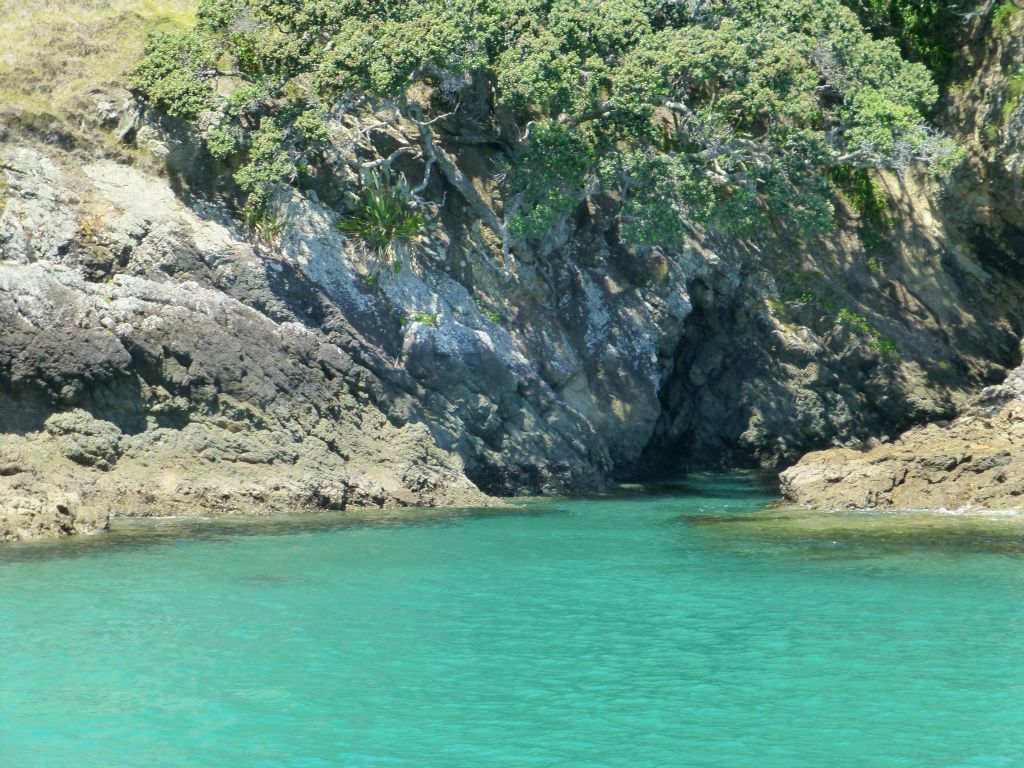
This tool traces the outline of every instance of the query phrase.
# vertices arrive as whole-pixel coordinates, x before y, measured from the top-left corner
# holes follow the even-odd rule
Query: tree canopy
[[[298,169],[316,157],[355,164],[364,169],[384,169],[402,155],[423,157],[427,179],[409,190],[415,204],[432,172],[442,174],[506,242],[542,235],[589,196],[601,195],[616,203],[623,238],[632,243],[666,243],[678,238],[689,224],[707,224],[726,232],[752,233],[774,217],[802,230],[823,229],[832,222],[830,171],[836,168],[896,168],[921,161],[943,169],[957,162],[956,146],[930,129],[924,117],[938,96],[927,67],[904,60],[895,41],[874,38],[839,0],[201,0],[195,29],[156,36],[131,78],[138,91],[167,112],[203,124],[208,150],[216,157],[237,157],[237,180],[259,206],[271,185],[295,178]],[[415,128],[392,156],[374,158],[339,144],[332,126],[359,111],[389,114]],[[499,179],[503,206],[497,214],[485,206],[450,154],[458,142],[489,143],[504,159]]]
[[[844,0],[858,15],[869,30],[877,36],[893,37],[909,59],[924,62],[940,84],[947,83],[952,79],[965,21],[985,7],[974,0]]]

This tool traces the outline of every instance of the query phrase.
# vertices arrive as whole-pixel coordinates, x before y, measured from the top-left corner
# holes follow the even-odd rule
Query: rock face
[[[990,387],[955,420],[912,429],[893,442],[866,450],[836,449],[810,454],[780,475],[783,495],[798,504],[825,509],[875,508],[890,509],[950,509],[1024,510],[1024,368],[1017,368],[1003,385]]]
[[[959,59],[961,63],[957,78],[961,84],[946,100],[947,106],[943,121],[963,141],[969,155],[949,186],[948,216],[958,219],[976,251],[987,262],[999,262],[1018,280],[1024,280],[1024,171],[1024,98],[1019,90],[1024,74],[1024,13],[1017,12],[1006,27],[993,26],[991,15],[973,21]]]
[[[103,527],[111,514],[182,514],[273,511],[394,505],[485,504],[492,501],[467,479],[459,455],[438,447],[428,428],[403,403],[409,395],[373,372],[389,368],[387,358],[356,361],[344,347],[364,352],[374,347],[354,342],[357,331],[340,318],[323,318],[311,330],[308,314],[319,311],[317,298],[287,264],[262,259],[226,226],[202,219],[177,201],[163,182],[107,162],[88,166],[76,181],[38,152],[20,151],[6,160],[11,189],[4,214],[0,287],[0,521],[0,539],[83,532]],[[231,296],[244,292],[249,305]]]
[[[61,141],[0,126],[0,539],[81,532],[103,527],[110,515],[197,514],[370,506],[493,503],[493,496],[591,491],[617,478],[700,467],[790,465],[808,450],[846,445],[848,458],[876,437],[892,438],[913,425],[953,417],[974,391],[1001,380],[1020,360],[1024,297],[1018,205],[1019,163],[1019,108],[985,153],[973,142],[971,161],[948,188],[915,176],[880,178],[896,222],[869,242],[864,214],[840,203],[838,231],[806,242],[780,231],[743,243],[694,228],[686,241],[655,248],[627,248],[610,220],[615,201],[590,199],[541,241],[518,243],[511,260],[484,221],[503,214],[494,182],[502,158],[485,144],[447,146],[475,195],[472,206],[439,172],[426,179],[424,160],[406,157],[395,164],[432,204],[435,226],[399,253],[397,272],[337,228],[345,207],[316,184],[280,190],[262,232],[244,231],[230,213],[230,169],[216,168],[192,137],[113,93],[97,95],[97,113],[81,123],[109,131],[108,143],[63,133]],[[970,109],[1007,111],[992,101],[994,71],[1021,59],[1013,41],[985,48],[985,75],[950,108],[949,125],[972,126]],[[114,136],[134,149],[109,149]]]
[[[493,495],[592,491],[613,477],[657,467],[790,463],[808,448],[860,440],[952,412],[960,391],[998,372],[1017,321],[1000,315],[996,271],[959,281],[931,270],[933,296],[959,295],[963,301],[911,299],[903,287],[933,255],[912,251],[893,259],[889,284],[898,300],[864,290],[877,307],[906,354],[888,358],[867,347],[865,337],[808,307],[787,318],[764,299],[777,291],[774,267],[754,249],[696,239],[677,249],[631,252],[608,240],[600,209],[508,270],[465,215],[406,254],[402,271],[369,282],[374,260],[333,226],[338,216],[311,196],[285,191],[275,204],[281,225],[270,240],[246,237],[217,204],[175,196],[165,180],[130,165],[39,149],[8,147],[3,152],[4,201],[0,237],[0,538],[59,535],[103,528],[110,515],[200,514],[378,506],[489,503]],[[824,244],[818,262],[832,262],[846,252],[840,237]],[[959,362],[953,370],[924,368],[936,352]],[[852,268],[851,279],[877,285],[877,276]],[[987,322],[989,333],[973,336],[969,317]],[[925,314],[912,322],[903,315],[910,303]]]
[[[905,432],[897,440],[865,450],[837,449],[809,454],[781,475],[782,492],[792,501],[817,508],[958,509],[1024,510],[1024,369],[1016,368],[1001,385],[987,387],[951,421],[941,421]],[[1024,99],[1013,84],[1024,70],[1024,37],[1020,33],[1024,20],[1015,16],[1013,29],[994,29],[990,16],[974,20],[961,55],[961,85],[947,99],[944,123],[965,144],[967,160],[945,187],[935,214],[948,250],[945,267],[957,274],[969,269],[961,254],[972,253],[978,265],[1004,274],[1002,292],[1009,307],[1017,300],[1006,293],[1024,279]],[[988,333],[990,325],[977,323],[975,332]]]

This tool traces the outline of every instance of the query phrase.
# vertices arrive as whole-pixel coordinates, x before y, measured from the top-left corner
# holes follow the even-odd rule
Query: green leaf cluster
[[[858,15],[867,28],[879,37],[888,37],[896,40],[905,56],[926,65],[940,84],[951,82],[957,53],[962,36],[966,13],[977,4],[976,0],[848,0],[848,4]]]
[[[379,254],[391,260],[395,254],[395,248],[414,239],[427,226],[424,214],[413,207],[410,192],[404,179],[394,179],[389,172],[372,172],[367,174],[361,203],[355,212],[340,221],[337,226],[341,231],[358,237]]]
[[[408,315],[404,315],[399,318],[399,322],[400,326],[405,327],[414,323],[421,323],[433,327],[438,327],[440,320],[440,313],[435,313],[415,312]]]
[[[331,145],[329,121],[361,107],[388,108],[421,127],[434,118],[440,145],[458,146],[460,126],[473,125],[507,158],[501,184],[511,238],[541,238],[588,198],[601,197],[617,206],[623,239],[636,244],[672,244],[693,223],[747,236],[780,222],[802,233],[824,230],[833,223],[831,172],[835,168],[900,168],[921,161],[946,169],[959,159],[955,146],[929,128],[924,117],[937,99],[937,88],[924,64],[907,62],[894,40],[874,38],[841,0],[707,0],[695,4],[660,0],[201,0],[195,30],[155,38],[132,78],[139,92],[173,114],[192,119],[211,109],[219,122],[206,135],[211,154],[239,156],[238,182],[260,202],[269,186],[296,176],[295,168]],[[410,221],[379,188],[367,188],[364,208],[353,219],[374,243],[404,234]],[[461,119],[446,124],[443,116],[459,110]]]
[[[147,47],[145,59],[132,71],[130,78],[132,85],[143,92],[155,103],[172,115],[193,119],[216,103],[214,89],[206,74],[215,70],[219,50],[212,40],[194,32],[175,31],[154,36]]]
[[[999,33],[1006,36],[1012,32],[1015,22],[1018,19],[1024,14],[1024,10],[1015,3],[1014,0],[1004,0],[995,10],[993,14],[992,27]]]

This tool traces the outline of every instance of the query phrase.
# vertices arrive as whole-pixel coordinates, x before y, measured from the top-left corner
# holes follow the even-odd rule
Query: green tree
[[[847,0],[847,4],[855,11],[868,29],[877,36],[894,38],[899,44],[904,55],[910,59],[924,63],[940,83],[947,83],[952,79],[954,64],[969,9],[978,4],[973,0]]]
[[[600,195],[617,205],[624,238],[635,243],[672,242],[687,226],[704,223],[726,232],[751,233],[779,218],[802,230],[820,230],[832,223],[830,172],[836,168],[903,168],[916,161],[947,169],[959,159],[955,144],[931,130],[923,118],[938,96],[926,66],[906,61],[894,41],[874,39],[840,0],[448,0],[202,0],[194,31],[155,37],[132,78],[137,91],[167,111],[205,124],[211,153],[239,157],[238,181],[260,203],[270,185],[295,178],[309,164],[347,163],[361,172],[385,168],[402,156],[422,158],[425,179],[409,192],[415,206],[433,174],[440,174],[509,248],[518,238],[540,237],[588,197]],[[451,150],[465,142],[491,144],[506,158],[497,213],[460,171]],[[370,111],[385,118],[360,129],[355,139],[339,140],[335,127]],[[400,145],[386,157],[376,151],[375,132]]]

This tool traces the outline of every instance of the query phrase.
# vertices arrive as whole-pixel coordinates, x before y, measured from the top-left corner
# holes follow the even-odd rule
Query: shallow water
[[[593,766],[747,768],[1024,766],[1024,529],[1016,519],[878,515],[819,516],[761,509],[770,496],[747,477],[707,478],[588,500],[536,502],[519,511],[391,514],[377,520],[328,516],[286,521],[175,521],[130,525],[110,535],[54,544],[0,548],[0,765],[5,768],[425,766]]]

